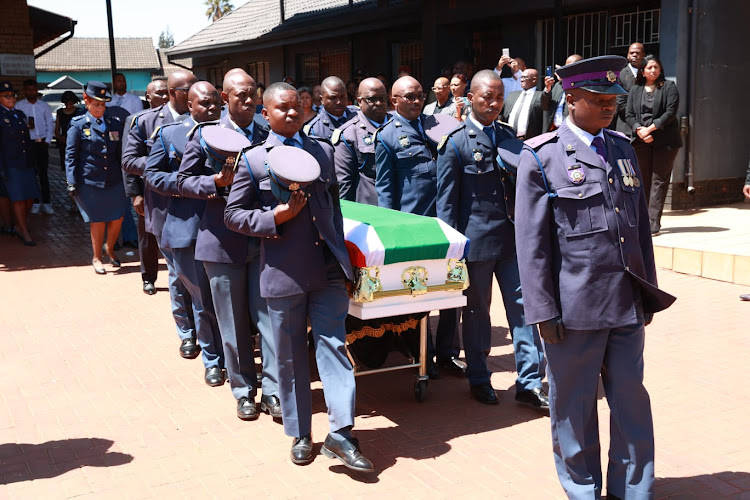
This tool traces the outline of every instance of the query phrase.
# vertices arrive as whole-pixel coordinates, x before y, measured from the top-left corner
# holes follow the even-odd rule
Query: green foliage
[[[213,22],[219,19],[225,15],[231,12],[234,8],[230,0],[205,0],[204,4],[207,6],[206,14],[207,18]]]

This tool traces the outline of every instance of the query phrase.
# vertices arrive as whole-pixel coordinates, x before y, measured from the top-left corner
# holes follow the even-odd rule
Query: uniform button
[[[624,243],[625,239],[626,238],[622,237],[620,239],[621,243]]]
[[[316,217],[314,215],[312,218],[313,221],[316,221]]]
[[[584,197],[583,196],[582,193],[579,193],[578,196],[580,198]]]
[[[319,244],[319,242],[315,242],[315,245],[318,246]]]
[[[482,170],[480,169],[478,169],[478,173],[482,173]]]
[[[612,184],[613,183],[613,179],[611,178],[609,178],[609,183]]]
[[[278,239],[278,236],[276,235],[272,238],[277,239]]]
[[[629,267],[627,265],[625,268],[626,271],[629,271]]]
[[[615,207],[615,212],[618,213],[620,212],[618,211],[620,211],[618,207]]]

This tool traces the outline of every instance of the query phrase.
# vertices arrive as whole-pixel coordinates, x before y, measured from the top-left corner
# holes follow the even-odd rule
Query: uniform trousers
[[[50,188],[48,172],[49,164],[49,147],[48,143],[32,141],[32,145],[34,168],[38,178],[41,192],[41,202],[45,204],[49,204],[51,200]],[[64,162],[64,155],[63,158],[63,164]]]
[[[259,332],[263,372],[262,389],[263,395],[278,396],[278,371],[270,319],[266,300],[260,296],[260,261],[256,258],[244,264],[238,264],[203,262],[210,284],[214,307],[222,341],[225,364],[228,379],[233,395],[238,400],[243,397],[254,398],[257,393],[257,384],[251,320]]]
[[[660,222],[672,173],[673,165],[679,149],[670,149],[645,143],[641,141],[636,141],[633,146],[637,156],[642,178],[644,192],[648,203],[649,219]]]
[[[353,426],[354,420],[356,387],[352,366],[347,355],[345,343],[346,332],[345,323],[349,302],[342,269],[335,260],[327,265],[328,284],[323,288],[294,296],[267,298],[278,362],[279,392],[285,435],[301,438],[311,432],[312,409],[307,341],[307,327],[308,317],[311,325],[318,371],[324,388],[324,395],[328,411],[329,426],[332,433]]]
[[[175,267],[174,257],[171,249],[161,247],[160,250],[164,257],[168,270],[168,284],[173,317],[175,321],[178,335],[181,340],[196,338],[194,317],[193,319],[192,299],[187,289],[178,276]]]
[[[487,360],[491,347],[491,331],[490,308],[492,296],[492,284],[493,274],[497,281],[501,292],[513,343],[517,376],[516,383],[516,391],[530,390],[542,387],[545,370],[543,349],[535,328],[525,322],[523,303],[517,259],[514,254],[511,258],[499,260],[471,261],[467,263],[470,285],[464,293],[467,298],[467,304],[463,309],[463,340],[467,366],[466,375],[471,385],[489,383],[491,374],[487,367]]]
[[[154,235],[146,231],[145,224],[145,218],[137,213],[137,223],[138,247],[140,262],[140,268],[142,277],[142,281],[155,283],[158,275],[158,269],[159,249],[156,239]]]
[[[171,249],[174,259],[175,271],[190,295],[192,306],[197,340],[202,352],[203,363],[206,368],[217,367],[224,369],[224,363],[222,352],[221,339],[212,300],[209,281],[204,268],[203,262],[195,259],[195,245],[188,247]]]
[[[123,220],[121,228],[120,237],[123,243],[136,241],[138,237],[137,226],[134,220],[134,213],[129,198],[126,198]]]
[[[543,343],[548,364],[551,428],[556,467],[560,481],[569,499],[598,499],[602,491],[602,479],[597,407],[597,393],[600,374],[610,410],[610,444],[607,477],[607,493],[627,500],[653,498],[654,474],[654,441],[652,417],[649,396],[643,384],[644,363],[643,356],[645,331],[642,323],[617,328],[600,330],[566,330],[566,338],[558,344]]]

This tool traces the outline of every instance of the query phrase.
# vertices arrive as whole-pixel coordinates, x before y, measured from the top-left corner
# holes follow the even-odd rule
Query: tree
[[[235,8],[229,0],[205,0],[204,4],[207,6],[206,15],[212,22],[217,20],[229,13]]]
[[[158,43],[158,47],[163,49],[168,48],[174,46],[174,37],[168,26],[165,31],[162,31],[159,37]]]

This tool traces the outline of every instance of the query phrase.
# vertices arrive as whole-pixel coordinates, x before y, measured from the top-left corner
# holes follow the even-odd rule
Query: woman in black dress
[[[56,111],[56,117],[54,134],[60,154],[60,158],[61,170],[65,170],[64,158],[67,138],[67,131],[71,121],[74,117],[86,113],[77,106],[80,101],[73,91],[66,91],[62,94],[61,101],[64,105]]]
[[[675,83],[664,78],[662,62],[651,54],[644,58],[635,81],[629,92],[626,110],[626,121],[634,132],[635,138],[633,144],[641,171],[644,191],[648,203],[651,232],[654,236],[660,232],[660,221],[675,159],[682,142],[678,122],[676,116],[679,105],[679,93]]]

